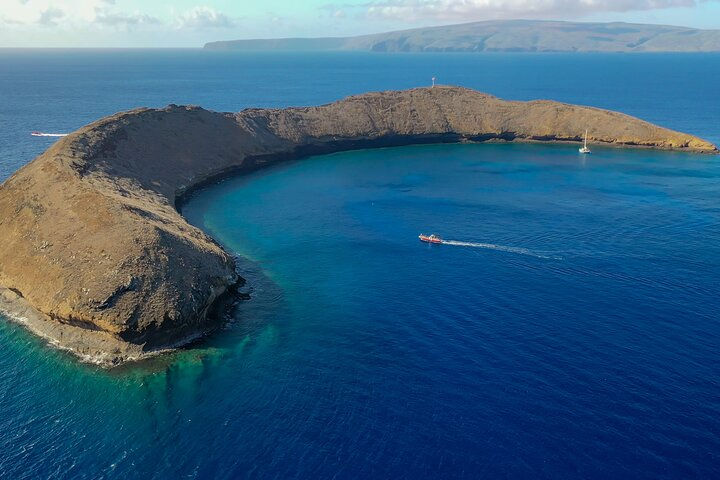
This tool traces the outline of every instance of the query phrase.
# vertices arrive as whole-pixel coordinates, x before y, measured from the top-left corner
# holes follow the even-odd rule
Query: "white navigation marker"
[[[434,88],[436,80],[436,77],[433,76],[431,79],[432,80],[432,84],[431,88]]]

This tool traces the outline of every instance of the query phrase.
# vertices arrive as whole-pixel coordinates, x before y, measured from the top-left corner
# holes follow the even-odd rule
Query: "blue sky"
[[[345,0],[18,0],[0,0],[0,47],[198,47],[209,41],[249,38],[344,36],[426,26],[495,19],[520,18],[589,21],[622,21],[644,23],[656,23],[720,29],[720,0]]]

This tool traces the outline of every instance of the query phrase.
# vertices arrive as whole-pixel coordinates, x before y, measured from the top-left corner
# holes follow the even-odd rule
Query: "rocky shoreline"
[[[364,94],[319,107],[276,109],[250,109],[237,113],[216,113],[196,107],[169,106],[163,109],[139,109],[106,117],[67,136],[0,185],[0,308],[50,342],[86,360],[108,366],[139,359],[189,343],[218,327],[219,321],[213,311],[241,279],[237,275],[233,258],[205,233],[186,222],[179,211],[184,200],[196,190],[223,177],[249,172],[286,160],[346,150],[427,143],[511,141],[534,142],[578,142],[587,127],[591,143],[625,147],[630,146],[717,154],[716,146],[690,135],[671,131],[620,113],[547,101],[511,102],[463,88],[440,87]]]

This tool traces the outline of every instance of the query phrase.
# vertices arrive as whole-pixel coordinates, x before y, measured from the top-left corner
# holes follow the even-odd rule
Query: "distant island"
[[[544,100],[526,102],[508,101],[465,88],[443,86],[362,94],[323,106],[280,109],[249,109],[236,113],[218,113],[195,107],[142,108],[101,119],[67,136],[0,185],[0,309],[55,345],[88,360],[109,365],[140,358],[190,342],[217,327],[221,317],[214,313],[240,281],[233,256],[206,234],[182,218],[179,207],[190,192],[222,177],[256,170],[281,161],[346,150],[416,144],[460,142],[580,142],[587,128],[590,143],[612,146],[638,146],[682,151],[717,153],[716,146],[694,136],[665,129],[620,113]]]
[[[720,30],[703,30],[684,27],[625,23],[591,23],[552,21],[509,20],[505,21],[488,21],[445,26],[422,28],[351,37],[262,39],[222,41],[207,43],[204,48],[210,50],[264,51],[354,51],[377,52],[720,52]]]

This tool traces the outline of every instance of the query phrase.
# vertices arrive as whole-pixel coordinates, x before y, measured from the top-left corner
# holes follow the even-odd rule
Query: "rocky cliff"
[[[510,102],[464,88],[440,87],[357,95],[325,106],[276,110],[250,109],[235,114],[211,112],[197,107],[170,106],[163,109],[139,109],[106,117],[67,136],[7,180],[0,188],[0,307],[58,346],[96,361],[111,365],[189,342],[218,325],[211,312],[218,300],[238,281],[232,257],[202,231],[187,223],[175,207],[190,190],[220,176],[256,169],[271,163],[310,154],[389,145],[466,141],[579,141],[587,127],[591,143],[624,146],[628,145],[709,153],[718,151],[712,144],[690,135],[671,131],[619,113],[546,101]]]

